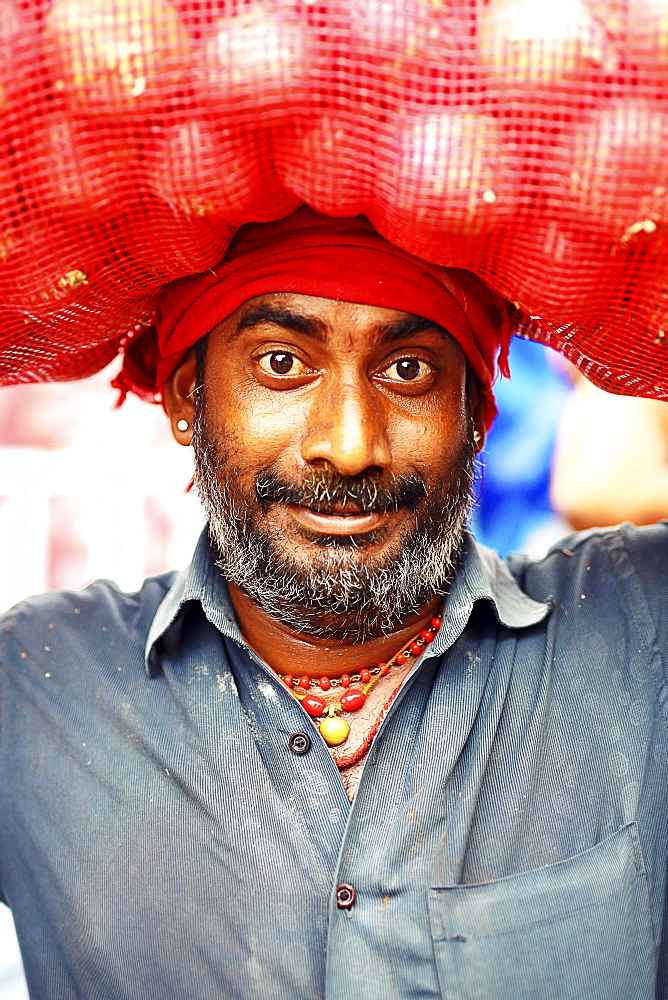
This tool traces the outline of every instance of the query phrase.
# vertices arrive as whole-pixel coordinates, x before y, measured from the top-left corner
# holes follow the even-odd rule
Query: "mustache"
[[[317,510],[328,511],[334,506],[338,507],[353,506],[363,512],[386,513],[405,508],[413,511],[429,494],[424,480],[416,474],[397,477],[385,483],[381,476],[365,473],[350,477],[342,475],[332,470],[312,470],[299,484],[291,483],[278,474],[269,471],[259,475],[256,480],[256,495],[261,506],[265,509],[272,503],[306,506]]]

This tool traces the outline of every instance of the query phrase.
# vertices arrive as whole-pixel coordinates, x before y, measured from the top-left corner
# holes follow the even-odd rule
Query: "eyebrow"
[[[398,320],[384,325],[380,327],[380,344],[390,344],[402,339],[406,339],[428,330],[435,330],[444,340],[452,338],[446,329],[433,321],[417,316],[412,316],[407,318]]]
[[[312,338],[322,343],[326,340],[327,325],[317,317],[294,312],[288,309],[279,309],[265,304],[251,310],[241,318],[233,335],[232,340],[245,330],[264,323],[269,323]],[[379,343],[385,345],[415,336],[427,330],[434,330],[445,340],[451,337],[447,330],[433,321],[417,316],[410,316],[380,326],[378,331],[380,336]]]
[[[293,312],[287,309],[279,309],[268,306],[260,306],[251,310],[242,317],[238,324],[232,339],[244,330],[263,323],[269,323],[310,337],[320,342],[325,341],[326,326],[321,320],[315,317]]]

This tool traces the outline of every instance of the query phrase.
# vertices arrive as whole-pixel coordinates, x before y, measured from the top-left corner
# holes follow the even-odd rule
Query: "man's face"
[[[196,478],[224,573],[272,616],[310,634],[331,637],[391,631],[447,585],[460,545],[470,492],[473,420],[466,394],[466,361],[457,343],[434,324],[400,311],[287,293],[256,296],[219,325],[209,336],[203,388],[196,394],[195,432]]]

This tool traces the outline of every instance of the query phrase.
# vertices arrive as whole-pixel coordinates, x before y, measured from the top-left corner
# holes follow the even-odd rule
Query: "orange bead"
[[[355,711],[362,707],[366,700],[366,696],[362,690],[351,688],[341,697],[341,706],[344,711],[351,712]]]
[[[309,715],[316,717],[324,714],[327,708],[326,703],[322,698],[314,695],[308,695],[301,700],[302,706]]]
[[[299,681],[299,686],[305,690],[309,690],[311,681],[307,675],[303,675]]]
[[[371,674],[368,669],[364,668],[365,669],[360,670],[360,678],[363,683],[368,683],[371,679]]]
[[[343,687],[347,688],[350,686],[351,680],[350,676],[346,674],[342,674],[340,678],[340,682]]]
[[[289,674],[283,677],[283,680],[286,685],[287,686],[291,688],[293,686],[293,682],[294,680],[293,675]]]
[[[323,676],[319,679],[319,683],[322,690],[325,691],[329,690],[331,687],[331,680],[327,676]]]

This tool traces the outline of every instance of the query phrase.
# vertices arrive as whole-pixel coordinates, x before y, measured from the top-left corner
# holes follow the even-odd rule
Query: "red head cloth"
[[[275,292],[291,292],[394,309],[427,318],[444,328],[459,343],[486,396],[485,424],[489,428],[497,412],[492,390],[498,364],[507,375],[507,349],[511,330],[504,302],[471,272],[454,268],[444,268],[421,261],[384,240],[364,216],[348,219],[327,217],[305,207],[277,222],[249,224],[241,228],[222,262],[207,272],[178,279],[163,288],[153,326],[126,346],[123,370],[116,384],[123,391],[133,391],[145,398],[154,398],[192,346],[245,302],[258,295]]]

